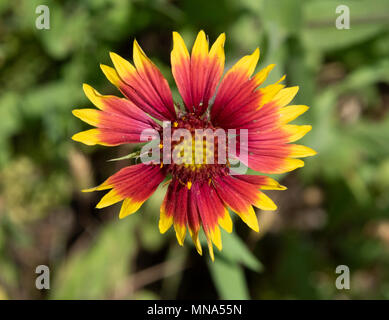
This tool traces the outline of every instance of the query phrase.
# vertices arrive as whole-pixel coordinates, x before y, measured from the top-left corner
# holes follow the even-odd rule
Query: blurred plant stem
[[[160,280],[167,279],[178,274],[179,274],[189,266],[185,262],[186,258],[186,250],[177,250],[175,246],[171,246],[169,252],[167,260],[163,262],[129,275],[125,280],[124,278],[122,285],[111,294],[108,298],[111,299],[127,299],[132,297],[139,291],[148,285]],[[175,286],[168,288],[174,290]],[[172,281],[177,283],[178,286],[177,279]],[[174,250],[174,255],[170,253]],[[168,258],[174,256],[176,258]],[[184,255],[182,251],[185,251]]]

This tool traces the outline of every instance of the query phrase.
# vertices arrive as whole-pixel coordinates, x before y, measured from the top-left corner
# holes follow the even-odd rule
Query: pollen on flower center
[[[209,157],[213,157],[213,151],[211,147],[207,146],[207,142],[202,139],[199,139],[192,135],[191,140],[188,141],[184,139],[182,142],[182,148],[179,148],[179,156],[182,160],[182,165],[192,170],[195,170],[200,168],[206,164]],[[173,146],[177,148],[177,145]]]
[[[226,159],[226,144],[227,140],[223,130],[214,127],[210,121],[201,118],[193,114],[189,113],[177,119],[172,129],[172,139],[171,143],[172,161],[167,170],[183,184],[187,185],[189,189],[193,181],[211,181],[214,176],[224,175],[228,173],[228,167]]]

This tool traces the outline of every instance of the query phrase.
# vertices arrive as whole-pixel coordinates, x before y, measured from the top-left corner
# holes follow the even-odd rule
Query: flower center
[[[175,122],[172,128],[171,143],[172,160],[170,165],[168,165],[168,170],[174,178],[178,179],[181,183],[187,185],[189,189],[194,181],[206,181],[210,182],[215,175],[223,175],[227,174],[229,170],[227,158],[227,137],[224,130],[214,127],[210,121],[200,118],[193,114],[186,114]]]

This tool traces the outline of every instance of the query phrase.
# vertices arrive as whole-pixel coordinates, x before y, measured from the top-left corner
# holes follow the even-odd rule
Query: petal
[[[289,144],[289,142],[293,142],[301,138],[311,130],[311,125],[305,125],[301,126],[295,125],[285,125],[271,130],[264,131],[249,135],[248,145],[238,143],[239,152],[238,157],[241,161],[254,170],[266,173],[281,173],[293,170],[304,165],[302,161],[297,161],[293,158],[311,156],[317,153],[313,150],[304,146]],[[245,158],[243,155],[247,155]]]
[[[173,32],[173,49],[171,53],[171,58],[172,72],[179,91],[186,107],[190,112],[193,112],[193,107],[191,87],[190,55],[187,48],[181,36],[177,32]]]
[[[230,185],[241,193],[246,199],[250,201],[250,203],[259,208],[265,210],[276,210],[277,208],[273,201],[269,198],[262,192],[257,189],[261,188],[262,184],[266,184],[269,183],[269,180],[265,178],[261,184],[259,184],[258,178],[251,178],[251,176],[245,175],[239,175],[233,178],[231,177],[225,179]]]
[[[213,251],[212,242],[220,250],[222,249],[221,236],[219,224],[230,233],[232,230],[232,222],[224,205],[213,186],[204,183],[194,182],[190,189],[174,178],[169,186],[166,196],[161,207],[160,230],[164,233],[174,222],[174,227],[179,244],[183,246],[187,226],[198,253],[202,255],[202,250],[199,238],[199,232],[202,225],[207,240],[212,260],[213,258]]]
[[[306,111],[309,108],[305,106],[285,106],[294,99],[299,87],[283,88],[283,86],[277,83],[260,89],[254,92],[261,92],[261,97],[259,107],[254,104],[250,105],[249,100],[246,99],[246,106],[242,108],[240,113],[232,112],[223,118],[219,117],[223,121],[222,128],[231,127],[237,129],[248,129],[248,143],[237,141],[237,155],[241,162],[253,169],[264,173],[277,174],[287,172],[303,166],[304,162],[294,158],[311,156],[317,153],[311,149],[306,147],[288,144],[300,139],[313,128],[309,125],[300,126],[287,124],[287,123]]]
[[[202,248],[200,240],[199,241],[199,236],[198,232],[193,231],[191,228],[189,228],[189,232],[193,242],[196,248],[197,252],[201,255],[202,255]]]
[[[255,69],[259,59],[259,48],[256,48],[254,52],[250,55],[245,56],[238,61],[229,71],[226,75],[226,76],[223,80],[223,82],[228,80],[229,76],[237,76],[242,78],[243,79],[248,79],[253,73]]]
[[[174,223],[174,227],[176,235],[178,242],[181,246],[183,245],[186,233],[186,229],[188,218],[188,189],[184,186],[179,186],[179,187],[175,196],[175,204]]]
[[[297,158],[304,157],[313,156],[317,154],[318,153],[314,150],[306,146],[293,144],[291,145],[290,146],[290,152],[289,157],[293,158]]]
[[[236,125],[237,130],[239,128],[251,129],[257,131],[265,131],[270,130],[276,127],[286,124],[295,119],[300,115],[307,111],[309,107],[302,105],[293,105],[280,108],[280,107],[273,105],[275,104],[268,103],[258,110],[251,116],[246,116],[244,120],[240,117],[239,121]]]
[[[92,109],[76,109],[72,111],[74,115],[87,123],[97,127],[99,129],[93,129],[81,132],[71,137],[75,140],[90,145],[100,144],[105,145],[116,145],[126,143],[136,143],[141,142],[141,135],[146,129],[151,130],[160,128],[161,127],[141,110],[134,105],[130,101],[113,96],[104,96],[100,94],[94,89],[84,83],[84,90],[87,96],[100,110]],[[155,130],[155,138],[159,136]]]
[[[192,191],[192,188],[188,194],[188,226],[189,232],[195,245],[196,249],[201,256],[202,254],[202,249],[201,244],[199,240],[199,233],[201,225],[201,220],[199,210],[198,208],[195,187]]]
[[[288,142],[293,142],[298,140],[305,136],[310,130],[311,132],[312,126],[310,125],[300,125],[302,126],[296,125],[286,125],[282,127],[282,131],[284,131],[285,132],[287,136]]]
[[[178,242],[181,246],[183,245],[186,233],[186,229],[188,222],[188,188],[175,179],[173,179],[169,186],[160,210],[160,223],[159,221],[160,232],[163,233],[170,228],[171,225],[174,224],[174,228]]]
[[[204,202],[208,209],[204,211],[209,213],[210,216],[201,219],[207,221],[204,231],[205,230],[206,234],[208,233],[211,240],[219,250],[222,250],[221,234],[220,232],[219,223],[222,222],[223,226],[228,232],[232,232],[232,222],[230,218],[227,210],[224,205],[213,186],[211,186],[207,183],[204,183],[201,187],[203,191],[201,193],[204,199]],[[204,228],[204,221],[203,226]]]
[[[273,103],[279,107],[282,107],[288,105],[293,99],[296,95],[299,89],[298,85],[294,87],[289,87],[281,90],[275,95],[273,100],[272,101]]]
[[[135,40],[134,42],[134,61],[136,69],[131,63],[115,53],[111,52],[110,56],[116,70],[117,75],[116,77],[113,69],[106,66],[102,66],[103,71],[107,77],[124,95],[145,112],[160,120],[174,120],[176,116],[174,105],[170,89],[166,80],[158,69],[144,53]]]
[[[173,223],[173,217],[171,214],[170,216],[166,214],[166,212],[161,210],[160,213],[159,225],[159,229],[161,234],[165,233],[171,227]]]
[[[214,180],[217,192],[220,197],[226,206],[230,207],[233,211],[239,215],[239,216],[249,227],[258,232],[259,228],[258,225],[258,221],[254,211],[252,207],[252,201],[245,195],[241,193],[241,191],[235,189],[233,178],[226,176],[228,177],[220,177]]]
[[[171,92],[167,81],[159,70],[155,65],[145,54],[141,48],[136,40],[134,40],[133,51],[133,59],[139,75],[143,81],[147,83],[149,91],[147,93],[151,95],[154,106],[159,108],[169,115],[171,115],[169,119],[173,120],[176,118],[176,114],[173,101]]]
[[[241,218],[249,227],[258,232],[258,221],[252,206],[253,205],[263,210],[276,210],[277,208],[273,201],[258,189],[277,189],[282,190],[286,188],[281,186],[276,181],[268,177],[264,176],[240,175],[233,176],[226,176],[215,179],[215,184],[217,192],[225,203],[228,206],[241,217]]]
[[[83,131],[73,135],[72,138],[75,141],[83,143],[87,145],[94,145],[99,144],[108,146],[111,145],[105,142],[104,142],[100,136],[100,131],[97,129],[88,129],[90,130]]]
[[[256,156],[248,155],[248,162],[241,161],[246,165],[256,171],[259,171],[263,173],[272,174],[279,174],[289,172],[304,166],[304,162],[300,159],[286,158],[282,158],[270,156],[263,156],[265,155],[260,156],[254,155]]]
[[[113,205],[114,204],[118,202],[123,200],[123,196],[120,195],[116,190],[112,189],[102,198],[96,206],[96,208],[102,208]]]
[[[203,99],[204,97],[206,82],[208,74],[208,42],[204,32],[200,31],[195,41],[192,49],[190,65],[191,70],[192,104],[196,113],[200,107],[200,103],[204,103]]]
[[[257,89],[258,87],[263,81],[274,65],[271,65],[258,72],[256,76],[244,82],[239,88],[238,92],[232,93],[230,97],[224,101],[222,106],[216,99],[211,111],[212,122],[223,128],[238,128],[258,118],[258,111],[262,106],[271,101],[274,97],[284,86],[284,85],[278,83],[267,86],[263,88]]]
[[[259,175],[236,175],[235,178],[246,182],[256,186],[258,188],[264,190],[285,190],[286,188],[287,187],[281,185],[275,180],[267,176]]]
[[[233,224],[231,218],[227,209],[225,207],[224,214],[219,216],[218,222],[221,227],[226,231],[229,233],[231,233],[233,228]]]
[[[144,201],[136,201],[131,198],[126,198],[123,202],[121,209],[119,213],[119,218],[121,219],[125,217],[134,213],[140,208]]]
[[[225,40],[225,35],[223,32],[217,39],[212,46],[209,52],[208,63],[209,64],[208,73],[206,81],[205,88],[202,98],[200,98],[200,106],[198,113],[201,114],[208,108],[210,99],[214,96],[216,89],[217,85],[219,82],[223,73],[224,66],[225,60],[224,46]]]
[[[100,67],[106,77],[112,84],[118,88],[119,88],[122,83],[122,81],[119,76],[116,70],[113,68],[103,64],[100,64]]]
[[[177,240],[180,246],[184,246],[183,245],[185,239],[186,233],[186,225],[183,225],[178,223],[174,223],[174,228],[176,235]]]
[[[173,182],[171,182],[168,187],[165,197],[160,208],[160,214],[159,227],[160,233],[164,233],[171,227],[173,223],[174,211],[174,207],[175,203],[174,198],[174,194],[176,193],[177,183]]]
[[[284,88],[284,85],[278,84],[273,84],[259,89],[251,94],[251,99],[239,101],[236,105],[244,107],[239,108],[235,108],[236,110],[226,114],[223,118],[222,123],[223,127],[246,128],[250,128],[250,123],[261,121],[260,111],[266,107],[270,108],[274,110],[274,104],[272,104],[272,100],[277,93]],[[218,121],[221,122],[220,118]]]
[[[98,108],[103,111],[114,114],[125,116],[134,120],[139,121],[154,127],[157,127],[155,122],[143,111],[130,101],[129,100],[110,95],[102,95],[96,90],[90,86],[84,83],[83,88],[85,93],[89,100]]]
[[[223,204],[217,194],[214,188],[209,186],[208,183],[195,183],[192,187],[191,192],[194,192],[194,194],[198,208],[199,215],[201,219],[201,223],[207,240],[209,252],[212,260],[214,260],[214,255],[212,243],[220,250],[222,249],[221,237],[220,230],[218,224],[219,217],[224,217],[225,209]],[[211,202],[213,199],[214,203]]]
[[[154,192],[158,186],[164,179],[165,175],[158,166],[142,164],[136,164],[138,165],[129,166],[122,169],[109,178],[100,186],[87,190],[88,191],[100,190],[110,188],[112,189],[100,200],[96,207],[99,208],[104,208],[120,201],[124,200],[119,216],[121,219],[137,211],[140,207]],[[138,188],[140,184],[143,188]]]
[[[72,110],[73,115],[77,117],[83,121],[93,126],[97,126],[99,122],[99,116],[101,112],[95,109],[74,109],[76,110]]]
[[[272,69],[275,67],[275,64],[270,64],[261,70],[254,76],[254,80],[257,87],[261,85],[267,78]]]
[[[191,56],[190,56],[183,40],[177,32],[173,32],[173,49],[171,53],[171,58],[172,70],[176,83],[185,105],[188,111],[201,115],[209,107],[209,101],[215,93],[216,87],[222,75],[224,66],[225,59],[224,50],[225,34],[221,34],[209,50],[207,40],[204,31],[200,31],[193,46]]]
[[[242,58],[229,70],[223,78],[218,90],[211,112],[211,116],[213,121],[217,122],[219,114],[223,111],[225,106],[241,91],[242,86],[246,85],[250,85],[250,88],[256,84],[250,83],[249,80],[250,77],[254,71],[259,58],[259,49],[257,48],[252,55],[249,55]]]
[[[310,107],[303,105],[291,105],[286,107],[282,108],[278,111],[280,123],[284,124],[288,123],[307,111]]]

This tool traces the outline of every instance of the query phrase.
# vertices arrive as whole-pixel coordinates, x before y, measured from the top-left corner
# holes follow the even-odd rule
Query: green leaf
[[[88,30],[89,14],[85,9],[80,6],[75,7],[72,11],[59,8],[54,2],[49,5],[50,11],[50,30],[43,32],[39,30],[35,31],[37,36],[39,36],[45,49],[52,58],[57,59],[64,59],[71,53],[82,48],[89,39],[84,37],[85,30]],[[84,32],[80,32],[81,29]]]
[[[134,237],[133,229],[136,224],[136,216],[131,218],[113,222],[103,226],[103,229],[93,245],[90,247],[74,253],[59,269],[55,276],[51,299],[102,299],[110,296],[117,285],[123,282],[129,271],[129,264],[131,255],[135,252]]]
[[[263,270],[263,266],[259,260],[255,257],[245,244],[235,233],[228,234],[222,230],[223,251],[221,251],[219,255],[231,262],[238,263],[242,264],[253,271],[260,272]]]
[[[217,258],[214,262],[208,260],[209,269],[210,269],[213,280],[221,299],[232,299],[245,300],[249,299],[249,295],[247,285],[242,267],[237,264],[221,258]]]
[[[273,29],[275,26],[279,34],[291,34],[297,32],[299,29],[301,21],[301,0],[280,0],[276,1],[272,0],[265,0],[264,2],[262,18],[263,18],[265,25],[268,29]]]
[[[336,90],[338,94],[347,93],[347,91],[352,91],[365,90],[367,86],[372,85],[380,81],[385,82],[389,82],[389,59],[379,60],[377,63],[371,65],[367,65],[359,68],[354,71],[344,79],[344,81],[337,86]]]
[[[221,251],[214,250],[215,254],[215,260],[220,258],[230,262],[231,263],[236,263],[241,264],[250,269],[256,272],[260,272],[263,271],[263,265],[247,247],[245,243],[233,232],[229,234],[223,230],[221,230],[222,242],[223,246],[223,250]],[[207,242],[203,233],[200,233],[200,240],[203,247],[207,247]],[[193,243],[190,244],[193,245]]]
[[[330,50],[344,48],[357,43],[368,40],[380,32],[387,29],[388,23],[388,18],[387,13],[389,9],[389,2],[385,0],[370,0],[352,1],[323,0],[319,1],[313,1],[309,2],[304,5],[303,16],[304,24],[302,34],[302,39],[306,47],[322,50]],[[345,5],[349,7],[350,11],[350,29],[344,29],[340,30],[336,28],[335,24],[337,17],[341,15],[336,12],[336,8],[340,5]]]
[[[263,270],[263,267],[259,260],[254,256],[242,241],[235,233],[228,234],[222,230],[223,249],[221,252],[215,251],[215,261],[213,262],[208,258],[208,264],[215,285],[221,298],[224,299],[248,299],[249,295],[243,269],[243,265],[254,271],[259,272]],[[201,240],[205,243],[205,239],[203,238]]]
[[[108,162],[124,160],[128,159],[137,158],[140,156],[140,151],[136,151],[136,152],[131,153],[125,156],[117,158],[107,160]]]

